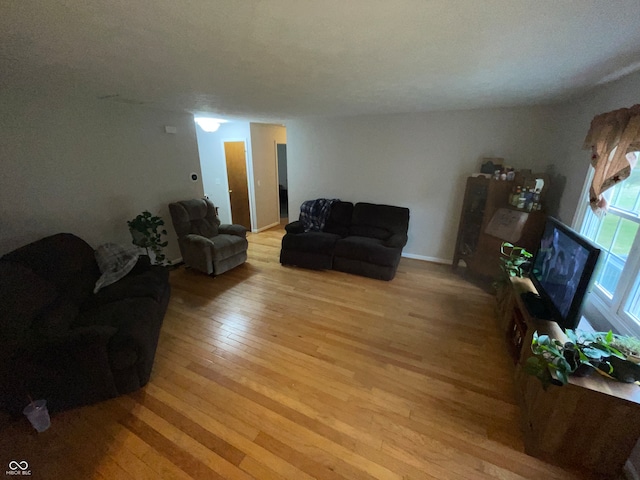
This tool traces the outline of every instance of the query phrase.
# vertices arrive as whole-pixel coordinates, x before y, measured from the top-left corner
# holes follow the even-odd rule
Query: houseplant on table
[[[530,261],[533,256],[532,254],[522,247],[516,246],[508,242],[503,242],[500,249],[501,257],[499,258],[500,262],[500,267],[503,273],[507,278],[512,277],[522,277],[528,274],[530,266]]]
[[[155,257],[155,263],[160,264],[164,264],[166,259],[163,248],[167,246],[168,242],[163,240],[163,235],[167,235],[167,231],[163,228],[164,222],[161,217],[153,215],[148,211],[145,210],[133,219],[126,222],[133,238],[132,243],[138,246],[146,249],[147,253],[153,252]]]
[[[508,242],[502,242],[500,249],[501,256],[499,258],[501,272],[492,285],[495,290],[497,303],[498,312],[503,312],[500,316],[504,316],[504,310],[509,291],[508,287],[513,277],[524,277],[528,274],[531,263],[532,254],[522,247],[516,246]]]
[[[531,346],[532,356],[528,358],[524,366],[525,372],[538,378],[545,389],[550,385],[566,385],[571,375],[584,376],[596,371],[609,378],[626,383],[640,383],[640,366],[633,361],[632,353],[638,353],[633,351],[640,343],[633,337],[617,335],[612,332],[597,332],[593,333],[566,329],[565,333],[567,337],[566,343],[534,331]]]

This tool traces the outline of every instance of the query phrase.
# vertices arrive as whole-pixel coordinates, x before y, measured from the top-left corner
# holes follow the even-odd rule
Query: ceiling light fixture
[[[194,117],[194,122],[198,125],[206,132],[211,133],[217,131],[221,124],[228,121],[220,119],[207,117]]]

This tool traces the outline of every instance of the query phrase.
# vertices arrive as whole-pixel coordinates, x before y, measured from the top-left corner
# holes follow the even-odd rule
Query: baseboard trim
[[[640,480],[640,476],[638,472],[633,463],[629,460],[627,460],[623,468],[623,472],[627,480]]]
[[[256,230],[252,230],[252,233],[258,233],[280,225],[280,222],[276,222],[274,223],[269,225],[258,229]]]
[[[408,253],[402,253],[402,257],[435,263],[451,265],[453,260],[434,257],[419,255]]]

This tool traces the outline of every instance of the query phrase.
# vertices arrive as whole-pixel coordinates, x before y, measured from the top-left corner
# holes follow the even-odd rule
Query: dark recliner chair
[[[218,275],[244,263],[247,259],[248,243],[246,237],[247,229],[240,225],[221,224],[216,212],[216,208],[209,199],[203,198],[171,203],[169,207],[174,227],[178,237],[178,241],[183,260],[186,265],[208,274]]]
[[[349,202],[336,201],[332,204],[330,213],[322,232],[305,232],[301,221],[292,222],[285,227],[287,232],[283,238],[280,260],[283,265],[291,265],[314,269],[332,269],[378,279],[387,280],[394,278],[401,256],[402,250],[408,241],[409,208],[360,202],[354,205]]]
[[[61,233],[36,241],[3,256],[0,260],[0,335],[3,343],[0,352],[0,408],[17,415],[28,402],[28,397],[46,399],[49,410],[56,411],[96,402],[134,391],[145,385],[149,380],[161,328],[170,296],[169,273],[166,267],[151,265],[147,256],[140,257],[135,267],[123,278],[94,294],[93,290],[100,273],[92,248],[83,240],[71,234]]]

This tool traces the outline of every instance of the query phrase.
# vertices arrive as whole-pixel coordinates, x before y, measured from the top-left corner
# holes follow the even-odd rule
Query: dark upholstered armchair
[[[203,198],[170,203],[169,208],[175,230],[178,236],[178,241],[183,260],[187,266],[194,268],[208,274],[218,275],[246,262],[248,243],[246,239],[246,228],[240,225],[221,224],[216,212],[216,208],[210,200]]]
[[[147,256],[140,257],[137,264],[124,278],[93,293],[100,271],[91,246],[74,234],[61,233],[38,240],[4,255],[0,260],[0,382],[0,409],[19,415],[28,402],[27,396],[46,399],[49,411],[58,411],[103,400],[134,391],[145,385],[150,377],[161,327],[170,296],[169,272],[167,268],[150,264]]]

